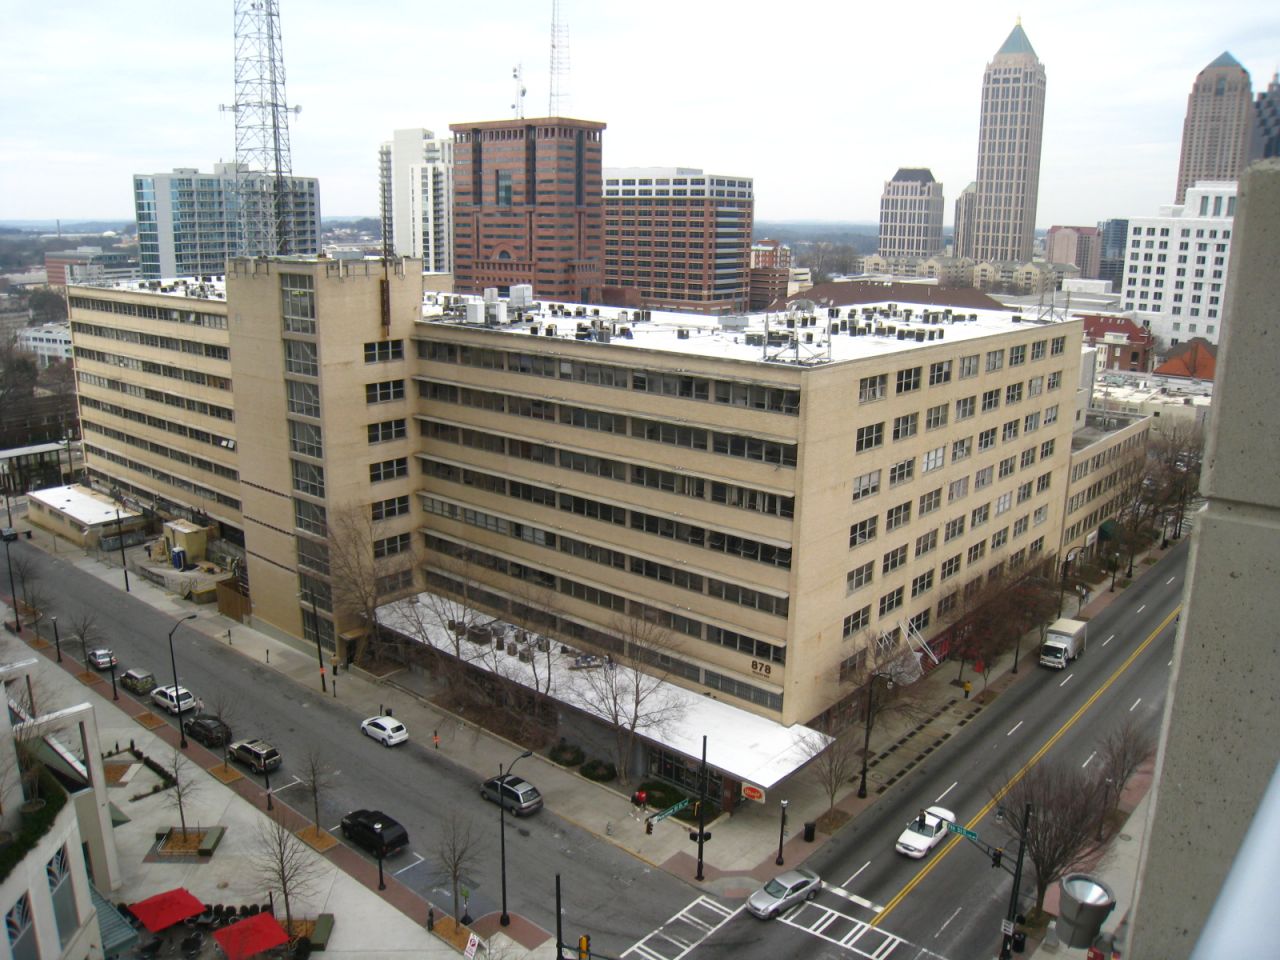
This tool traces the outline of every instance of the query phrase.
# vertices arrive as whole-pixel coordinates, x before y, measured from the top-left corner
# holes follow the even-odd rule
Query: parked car
[[[366,735],[380,742],[386,747],[390,747],[408,740],[407,728],[392,716],[384,715],[369,718],[361,723],[361,731]]]
[[[947,822],[955,822],[955,813],[943,808],[934,806],[921,811],[919,815],[908,823],[895,844],[896,851],[914,859],[924,858],[947,834]]]
[[[221,746],[228,743],[232,737],[232,732],[229,726],[218,718],[205,715],[200,715],[183,721],[183,729],[187,736],[206,746],[211,747]]]
[[[151,692],[156,686],[156,679],[151,671],[141,668],[130,668],[124,672],[120,679],[120,684],[128,690],[140,695],[145,695]]]
[[[749,897],[746,905],[749,912],[761,919],[773,919],[787,909],[803,900],[812,900],[823,886],[819,875],[801,867],[778,875]]]
[[[9,527],[4,527],[0,532],[0,539],[6,542],[16,541],[18,538],[18,534],[15,528]]]
[[[88,663],[97,669],[102,670],[108,669],[112,666],[118,664],[118,660],[111,649],[106,648],[99,648],[89,651],[88,656]]]
[[[538,789],[528,782],[511,774],[500,776],[484,781],[479,792],[483,798],[496,803],[501,802],[508,812],[518,816],[532,814],[543,807],[543,799]]]
[[[256,772],[260,773],[275,769],[281,765],[282,759],[277,750],[270,744],[264,740],[255,738],[239,741],[231,744],[229,751],[232,758],[248,766]]]
[[[344,837],[348,838],[374,856],[389,857],[401,851],[408,843],[408,835],[404,827],[396,821],[380,811],[362,809],[351,812],[341,819],[341,829]]]
[[[165,687],[157,687],[151,690],[151,697],[154,702],[173,714],[177,714],[194,709],[196,702],[195,698],[190,691],[183,687],[170,685]]]

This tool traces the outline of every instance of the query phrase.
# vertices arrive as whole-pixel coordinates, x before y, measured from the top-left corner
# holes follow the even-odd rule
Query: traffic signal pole
[[[1024,815],[1021,827],[1018,854],[1013,879],[1013,883],[1007,915],[1007,922],[1004,926],[1000,956],[1000,960],[1012,960],[1013,928],[1017,914],[1018,899],[1024,862],[1029,822],[1032,815],[1032,803],[1026,803],[1024,811]]]
[[[698,807],[698,832],[697,865],[696,879],[700,881],[704,880],[704,845],[706,834],[705,827],[707,783],[707,766],[706,762],[707,738],[705,734],[702,739],[702,756],[700,776],[700,797]]]

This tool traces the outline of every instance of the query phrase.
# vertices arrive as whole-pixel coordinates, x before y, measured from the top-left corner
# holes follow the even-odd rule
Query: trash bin
[[[806,822],[804,825],[804,841],[811,843],[815,841],[816,831],[816,822]]]
[[[1013,952],[1021,954],[1025,951],[1027,938],[1025,932],[1020,930],[1014,932],[1012,936],[1011,946]]]

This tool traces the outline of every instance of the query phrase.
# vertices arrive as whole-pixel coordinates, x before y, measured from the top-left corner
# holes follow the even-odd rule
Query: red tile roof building
[[[1105,369],[1113,370],[1145,372],[1149,370],[1154,360],[1155,337],[1149,328],[1126,316],[1097,314],[1093,315],[1080,315],[1083,320],[1083,339],[1086,344],[1097,347],[1100,364]]]
[[[1216,346],[1203,338],[1194,338],[1171,348],[1165,361],[1153,371],[1162,376],[1183,377],[1205,381],[1213,381],[1216,373]]]

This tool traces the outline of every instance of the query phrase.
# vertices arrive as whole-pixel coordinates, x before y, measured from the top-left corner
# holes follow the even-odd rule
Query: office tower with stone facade
[[[964,246],[957,245],[956,254],[980,261],[1030,261],[1032,254],[1038,193],[1046,83],[1045,71],[1019,22],[987,66],[983,82],[976,187],[973,209],[973,230],[964,235],[956,231]]]
[[[1098,229],[1094,227],[1055,225],[1049,228],[1046,239],[1046,260],[1052,263],[1072,264],[1079,268],[1081,278],[1097,278],[1099,274],[1101,254],[1101,240]]]
[[[452,272],[453,142],[450,138],[436,138],[432,131],[421,128],[395,130],[392,139],[383,143],[379,150],[380,203],[383,235],[389,241],[393,255],[423,260],[425,271],[444,273]]]
[[[885,257],[930,257],[942,253],[942,229],[944,208],[943,185],[935,180],[930,170],[921,168],[900,168],[885,186],[881,199],[878,254]]]
[[[1182,205],[1189,187],[1200,181],[1228,181],[1237,179],[1249,159],[1255,111],[1249,74],[1230,53],[1224,52],[1198,74],[1189,97],[1183,132],[1175,202]]]
[[[1254,103],[1254,126],[1250,159],[1264,159],[1280,157],[1280,73],[1276,73],[1265,90],[1259,92]]]
[[[531,285],[536,298],[599,303],[603,285],[602,135],[605,123],[556,117],[451,124],[454,135],[454,287],[458,292],[479,293],[491,288],[504,295],[515,285]]]
[[[604,284],[622,297],[610,296],[610,300],[648,308],[710,314],[746,312],[748,303],[754,199],[751,178],[705,173],[697,168],[606,168],[604,176],[605,242]]]

